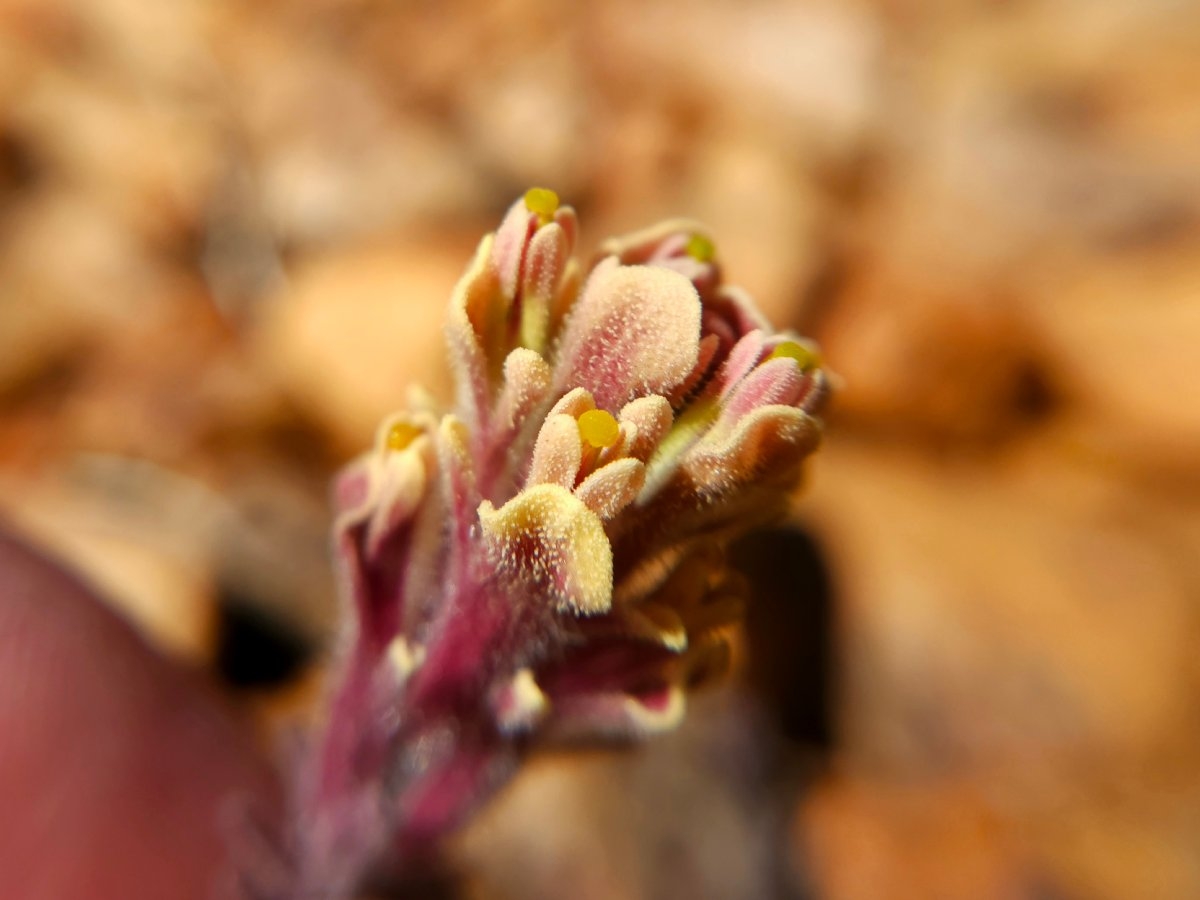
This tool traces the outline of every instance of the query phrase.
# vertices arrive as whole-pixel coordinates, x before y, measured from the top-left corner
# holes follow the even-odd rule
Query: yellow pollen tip
[[[581,437],[589,446],[597,449],[611,446],[619,439],[620,431],[616,420],[609,412],[599,409],[594,409],[583,413],[578,420],[578,425]]]
[[[537,215],[541,224],[546,224],[551,220],[559,206],[559,197],[552,189],[533,187],[524,194],[524,204],[529,211]]]
[[[696,233],[692,235],[688,240],[684,248],[687,255],[688,255],[700,262],[705,263],[712,261],[715,255],[715,247],[712,241],[704,235]]]
[[[784,341],[774,348],[767,359],[786,358],[795,360],[799,365],[802,372],[808,372],[818,367],[821,362],[819,353],[794,341]]]
[[[386,446],[390,451],[400,451],[406,449],[422,432],[421,428],[406,422],[398,422],[392,426],[387,435]]]

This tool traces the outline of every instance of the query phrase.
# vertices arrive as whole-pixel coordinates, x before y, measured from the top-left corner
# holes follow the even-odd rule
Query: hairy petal
[[[556,223],[551,223],[538,231],[530,241],[524,268],[521,306],[520,339],[522,346],[540,352],[545,348],[549,333],[552,309],[559,283],[565,269],[570,249],[566,232]]]
[[[793,405],[801,395],[805,381],[805,377],[796,361],[786,358],[778,358],[762,363],[731,392],[723,408],[716,429],[730,427],[757,408],[773,405]]]
[[[569,490],[573,488],[582,462],[582,449],[577,419],[565,414],[554,414],[547,418],[539,432],[534,451],[527,484],[557,484]]]
[[[494,247],[490,260],[491,267],[497,278],[501,295],[508,304],[516,294],[527,243],[538,227],[539,216],[529,209],[524,199],[518,199],[510,207],[495,235]]]
[[[655,395],[638,398],[625,405],[620,411],[619,418],[622,423],[631,423],[637,428],[633,441],[627,450],[627,454],[644,462],[648,460],[662,439],[670,429],[674,417],[670,404],[664,397]]]
[[[611,519],[635,500],[644,482],[645,466],[639,459],[623,458],[611,462],[597,469],[585,478],[575,490],[575,495],[590,509],[603,520]]]
[[[504,366],[504,386],[497,404],[497,422],[510,429],[518,425],[539,404],[546,398],[550,387],[551,371],[541,354],[526,348],[516,348],[506,358]]]
[[[387,452],[375,461],[375,506],[368,523],[365,548],[368,557],[375,556],[391,534],[415,515],[426,492],[431,451],[430,440],[422,435],[411,446],[396,452]]]
[[[724,438],[711,438],[696,445],[683,460],[680,473],[696,490],[711,498],[728,495],[740,487],[771,473],[777,478],[791,478],[795,465],[802,461],[816,446],[819,436],[819,429],[815,420],[802,410],[789,406],[771,405],[756,408],[744,416]]]
[[[724,400],[745,377],[759,364],[765,353],[765,336],[763,332],[756,330],[743,336],[734,346],[716,378],[714,387],[718,392],[719,399]]]
[[[494,299],[498,289],[498,280],[490,262],[494,238],[489,234],[481,240],[472,263],[454,288],[449,309],[446,334],[460,408],[474,426],[483,426],[490,397],[488,348],[498,327],[499,316]]]
[[[611,606],[612,584],[612,550],[600,519],[567,489],[555,484],[539,484],[525,489],[497,510],[486,500],[479,506],[479,517],[486,546],[493,563],[515,588],[526,589],[532,597],[547,596],[560,611],[589,615],[605,612]]]
[[[665,393],[684,380],[697,364],[701,305],[695,287],[684,277],[667,269],[638,266],[621,267],[613,257],[602,261],[593,272],[566,324],[555,368],[555,387],[562,391],[578,385],[589,389],[598,407],[615,410],[639,395]]]
[[[559,414],[565,414],[577,419],[585,412],[596,408],[596,404],[590,392],[584,388],[577,387],[564,394],[549,411],[548,416]]]

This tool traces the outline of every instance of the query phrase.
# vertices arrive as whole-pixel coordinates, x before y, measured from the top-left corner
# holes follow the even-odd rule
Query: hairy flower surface
[[[739,580],[724,565],[723,546],[729,538],[781,512],[820,433],[817,415],[828,388],[815,348],[796,336],[775,333],[742,292],[723,283],[710,237],[695,223],[676,221],[602,244],[599,259],[587,270],[572,256],[577,234],[576,214],[547,189],[533,189],[511,207],[497,231],[484,238],[453,296],[446,330],[458,396],[452,412],[423,409],[398,415],[381,425],[374,448],[347,467],[337,480],[335,539],[349,612],[334,692],[306,790],[299,832],[302,882],[337,897],[380,867],[448,831],[511,774],[522,752],[539,736],[638,737],[671,728],[681,719],[686,689],[723,670],[744,599]]]

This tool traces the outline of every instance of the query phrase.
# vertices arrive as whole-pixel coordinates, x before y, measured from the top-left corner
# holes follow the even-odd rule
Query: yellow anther
[[[715,246],[709,238],[697,232],[689,238],[685,246],[685,253],[700,262],[705,263],[709,262],[715,257]]]
[[[579,430],[582,440],[592,447],[597,449],[612,446],[618,439],[620,435],[620,430],[616,420],[609,412],[599,409],[594,409],[583,413],[578,420]]]
[[[398,451],[406,449],[422,432],[421,428],[406,422],[397,422],[389,429],[386,440],[386,446],[389,450]]]
[[[787,358],[795,360],[803,372],[808,372],[818,367],[821,363],[819,352],[793,341],[784,341],[775,347],[768,359]]]
[[[524,202],[527,209],[537,215],[541,224],[546,224],[551,220],[559,206],[559,197],[552,189],[533,187],[524,194]]]

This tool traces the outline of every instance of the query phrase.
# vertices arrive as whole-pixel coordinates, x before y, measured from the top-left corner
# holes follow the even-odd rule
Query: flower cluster
[[[586,271],[574,257],[577,217],[549,190],[533,189],[513,205],[496,232],[485,237],[453,295],[447,332],[458,396],[452,413],[424,407],[385,421],[372,448],[337,479],[335,539],[350,611],[338,678],[306,791],[301,847],[308,882],[336,891],[360,882],[369,869],[447,831],[510,775],[526,746],[540,736],[640,736],[673,727],[682,714],[686,689],[725,668],[730,632],[744,600],[738,579],[725,568],[722,546],[730,537],[780,512],[819,436],[818,412],[828,388],[815,348],[798,337],[775,333],[742,292],[723,283],[711,239],[695,222],[675,221],[602,245],[598,260]]]

